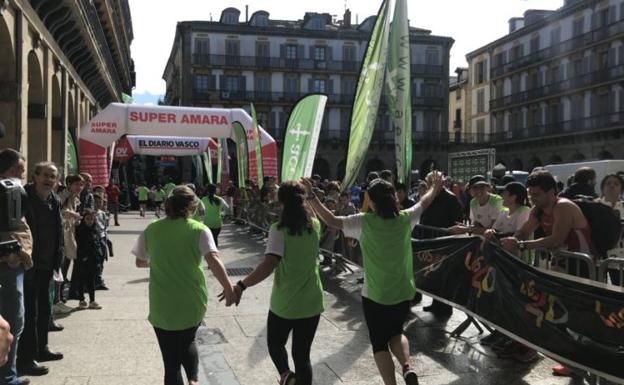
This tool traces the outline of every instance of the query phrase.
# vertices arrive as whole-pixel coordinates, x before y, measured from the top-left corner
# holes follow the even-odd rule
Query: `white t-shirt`
[[[623,231],[619,242],[617,246],[607,252],[607,257],[611,258],[612,257],[620,258],[624,258],[624,231]],[[624,221],[624,202],[620,200],[614,205],[610,202],[607,201],[601,198],[597,200],[603,204],[608,206],[619,212],[621,221]]]
[[[218,252],[216,245],[212,236],[212,234],[208,228],[205,228],[200,234],[198,241],[198,246],[201,254],[205,256],[211,252]],[[150,257],[147,251],[145,243],[145,236],[143,231],[139,236],[135,243],[131,252],[140,260],[145,261],[149,261]]]
[[[284,237],[284,232],[277,229],[277,227],[271,227],[269,231],[265,252],[265,256],[267,254],[275,255],[281,257],[285,256],[284,255],[285,242]]]
[[[495,230],[499,233],[506,234],[513,234],[518,230],[528,221],[530,214],[530,208],[526,206],[520,206],[514,213],[510,215],[508,210],[501,212],[492,227]]]
[[[360,213],[344,217],[338,217],[342,222],[343,227],[342,230],[345,237],[360,240],[362,233],[362,218],[366,213]],[[423,211],[421,203],[417,203],[417,204],[403,211],[407,212],[410,217],[411,223],[412,228],[419,223],[421,215]]]
[[[470,219],[473,224],[480,223],[485,228],[491,228],[494,223],[498,218],[503,209],[503,202],[501,197],[491,193],[488,202],[484,205],[480,205],[476,198],[473,198],[470,203]]]

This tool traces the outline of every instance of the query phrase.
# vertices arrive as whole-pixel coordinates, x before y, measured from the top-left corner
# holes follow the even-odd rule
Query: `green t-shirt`
[[[176,186],[173,182],[170,182],[166,184],[163,189],[164,189],[165,192],[167,197],[170,195],[171,195],[172,191],[174,190]]]
[[[164,190],[162,189],[156,189],[154,193],[154,198],[155,202],[162,202],[165,200],[166,194]]]
[[[150,190],[145,186],[139,186],[137,189],[139,202],[140,201],[147,201],[148,199],[149,192]]]
[[[149,299],[149,315],[148,319],[153,326],[166,330],[182,330],[199,325],[205,314],[207,307],[207,290],[202,263],[203,256],[200,250],[200,235],[207,228],[202,224],[191,219],[170,219],[166,218],[150,223],[144,233],[144,241],[150,260]]]
[[[208,197],[204,197],[201,199],[205,207],[204,224],[210,228],[213,229],[221,228],[223,223],[221,215],[222,207],[221,198],[215,195],[216,203],[212,203]]]
[[[390,219],[384,219],[372,212],[343,217],[343,231],[346,237],[359,239],[363,257],[364,279],[363,296],[375,302],[385,305],[394,305],[414,298],[415,292],[415,285],[413,273],[413,261],[411,239],[411,231],[413,226],[418,220],[422,211],[421,205],[418,204],[409,209],[401,211],[397,217]]]
[[[296,319],[309,318],[322,313],[324,309],[323,298],[323,289],[319,274],[319,252],[320,224],[317,219],[313,219],[313,231],[309,233],[305,232],[301,235],[289,235],[287,228],[277,229],[277,222],[271,226],[265,254],[273,254],[281,257],[275,271],[271,299],[270,310],[280,317],[287,319]]]

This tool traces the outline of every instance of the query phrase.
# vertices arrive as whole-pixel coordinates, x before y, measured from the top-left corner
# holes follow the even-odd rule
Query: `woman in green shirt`
[[[312,191],[312,183],[308,180],[302,180],[308,194],[307,198],[315,211],[329,227],[342,230],[346,237],[359,240],[363,255],[364,281],[362,296],[364,315],[368,328],[376,364],[385,385],[396,385],[395,369],[390,350],[402,366],[404,381],[409,385],[418,385],[418,377],[410,363],[409,344],[403,333],[403,325],[410,310],[410,300],[414,299],[415,291],[411,237],[412,228],[419,222],[421,213],[427,208],[442,188],[443,178],[437,172],[432,181],[432,187],[421,199],[419,203],[406,210],[400,210],[396,192],[392,184],[381,179],[376,179],[369,184],[368,191],[372,211],[344,217],[337,217],[320,202]]]
[[[290,181],[282,183],[278,191],[278,200],[283,209],[280,220],[270,228],[264,261],[248,276],[237,283],[234,289],[240,300],[243,290],[262,281],[275,271],[274,280],[267,323],[267,337],[269,354],[280,375],[279,384],[292,385],[312,385],[312,368],[310,358],[311,347],[321,314],[324,310],[323,299],[323,289],[319,274],[319,264],[318,259],[319,251],[320,223],[313,215],[304,203],[304,187],[299,183]],[[292,351],[296,374],[290,371],[285,346],[291,330],[293,334]]]
[[[164,189],[160,186],[162,185],[157,185],[154,191],[155,213],[156,217],[160,219],[160,216],[162,205],[166,197],[166,193]]]
[[[202,263],[203,258],[223,288],[227,306],[233,305],[236,298],[224,268],[218,256],[218,252],[211,233],[206,226],[189,218],[196,208],[198,200],[194,193],[186,185],[175,188],[165,203],[166,217],[151,223],[139,237],[132,251],[136,258],[136,266],[150,268],[149,287],[149,321],[154,327],[163,358],[165,369],[165,385],[183,385],[181,366],[184,368],[190,385],[197,385],[198,377],[198,357],[194,337],[207,309],[207,291]]]
[[[201,200],[204,206],[204,223],[211,231],[216,245],[218,246],[218,237],[223,224],[222,213],[223,209],[228,211],[229,207],[225,201],[220,197],[216,195],[217,186],[213,184],[208,184],[206,191],[206,195]]]

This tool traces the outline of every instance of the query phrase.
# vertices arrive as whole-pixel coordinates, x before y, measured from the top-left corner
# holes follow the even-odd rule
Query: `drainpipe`
[[[21,151],[21,135],[22,131],[21,129],[23,117],[22,114],[22,107],[23,99],[22,95],[23,91],[22,87],[23,71],[23,60],[22,49],[23,51],[22,43],[23,39],[22,32],[23,15],[20,9],[16,7],[15,20],[15,52],[16,58],[15,62],[16,68],[16,96],[15,107],[16,111],[15,120],[15,148],[17,151]]]

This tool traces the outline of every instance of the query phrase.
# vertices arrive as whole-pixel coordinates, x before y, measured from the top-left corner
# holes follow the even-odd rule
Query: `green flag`
[[[72,134],[68,132],[67,137],[67,160],[66,158],[68,176],[70,174],[76,174],[78,171],[78,158],[76,149]]]
[[[409,24],[407,13],[407,0],[396,0],[394,15],[391,27],[386,79],[386,95],[388,102],[388,107],[393,120],[395,133],[395,146],[398,181],[409,185],[411,173],[412,157],[412,147],[411,128],[412,124],[410,74],[410,47]]]
[[[126,104],[131,104],[133,103],[133,99],[132,96],[129,95],[124,93],[121,93],[121,98],[123,103]]]
[[[366,152],[371,140],[376,119],[382,90],[388,51],[388,41],[390,26],[390,20],[388,16],[393,8],[393,0],[384,0],[377,17],[362,66],[352,110],[350,134],[345,177],[341,188],[346,189],[354,184],[365,158]]]
[[[324,95],[313,94],[305,97],[299,101],[291,113],[289,118],[284,141],[281,178],[282,181],[297,180],[303,177],[310,177],[311,175],[314,160],[326,102],[328,97]]]
[[[236,121],[232,123],[234,135],[234,140],[236,144],[237,148],[238,177],[239,187],[247,187],[245,182],[248,178],[248,147],[246,133],[244,128],[240,122]]]
[[[213,183],[212,167],[212,163],[210,154],[210,150],[208,151],[203,153],[202,156],[203,164],[206,171],[206,175],[209,182],[209,183]]]
[[[263,171],[263,165],[261,145],[261,140],[258,128],[256,113],[253,103],[251,104],[252,122],[252,134],[254,139],[256,160],[256,174],[258,187],[261,188],[263,187],[263,178],[264,180]]]

